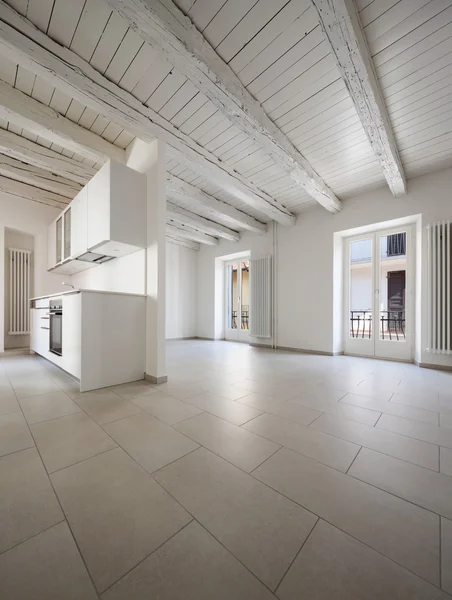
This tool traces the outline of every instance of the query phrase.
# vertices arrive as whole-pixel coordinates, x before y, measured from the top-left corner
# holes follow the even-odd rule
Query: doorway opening
[[[249,342],[249,320],[250,316],[249,309],[249,276],[250,264],[249,257],[242,257],[225,263],[225,290],[226,294],[225,303],[225,339],[230,341]]]
[[[413,226],[404,226],[399,228],[383,230],[346,238],[345,243],[344,288],[344,345],[345,353],[364,356],[403,360],[412,360],[414,356],[414,304],[413,299],[414,281]]]

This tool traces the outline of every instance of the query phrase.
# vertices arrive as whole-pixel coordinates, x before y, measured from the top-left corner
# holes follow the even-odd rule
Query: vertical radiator
[[[31,251],[11,248],[9,250],[9,328],[8,335],[25,335],[30,333],[30,309],[29,311],[30,286]]]
[[[271,329],[271,305],[272,291],[271,268],[271,256],[250,261],[250,332],[251,336],[265,338],[270,338],[272,334]]]
[[[452,257],[451,253],[452,243],[452,221],[442,221],[427,225],[428,235],[428,344],[427,351],[439,354],[452,354],[452,316],[451,311]]]

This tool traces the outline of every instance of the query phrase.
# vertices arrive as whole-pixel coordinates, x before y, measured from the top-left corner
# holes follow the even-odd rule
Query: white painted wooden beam
[[[0,175],[0,191],[23,198],[60,209],[64,209],[70,201],[67,198],[46,190],[39,188],[17,181],[5,177]]]
[[[62,178],[50,172],[20,161],[14,158],[0,154],[0,175],[58,194],[72,200],[81,189],[81,185],[67,179]]]
[[[96,170],[81,163],[11,132],[0,128],[0,153],[1,153],[72,181],[80,183],[84,185],[95,175]]]
[[[0,117],[30,132],[93,161],[104,163],[111,157],[119,162],[125,163],[125,151],[92,132],[66,118],[54,110],[6,83],[0,80]]]
[[[170,174],[167,174],[167,192],[173,198],[185,202],[189,199],[191,204],[195,205],[202,205],[209,214],[213,220],[220,218],[234,227],[239,227],[257,233],[265,233],[267,229],[266,224],[260,222],[253,217],[210,195],[198,188]]]
[[[191,212],[168,201],[166,213],[171,220],[182,225],[187,225],[213,236],[220,237],[232,241],[239,241],[240,237],[239,233],[229,228]]]
[[[131,28],[153,47],[159,49],[167,60],[189,79],[219,110],[263,148],[268,155],[318,202],[331,212],[338,212],[342,205],[333,192],[315,171],[307,160],[268,116],[259,102],[250,94],[230,67],[224,62],[190,20],[171,0],[107,0],[108,4],[119,12],[126,20]]]
[[[144,105],[132,95],[110,81],[73,52],[61,46],[39,30],[2,0],[0,0],[0,52],[15,63],[19,62],[25,68],[38,75],[53,86],[121,126],[134,135],[145,141],[150,142],[157,138],[169,144],[171,153],[178,161],[194,170],[207,179],[221,185],[227,191],[268,217],[286,225],[293,225],[296,217],[278,202],[233,168],[219,159],[154,111]]]
[[[339,70],[349,92],[371,145],[379,161],[388,184],[394,196],[406,195],[406,182],[402,164],[399,156],[391,124],[374,69],[372,60],[353,0],[311,0],[317,10],[322,28],[330,44],[331,50],[335,57]]]
[[[179,235],[181,237],[204,244],[212,246],[218,245],[218,239],[202,232],[196,230],[190,227],[185,226],[175,222],[170,219],[167,219],[167,231],[171,234]]]
[[[197,242],[195,242],[175,236],[167,233],[166,236],[166,242],[187,248],[188,248],[192,250],[199,251],[200,249],[200,244]]]

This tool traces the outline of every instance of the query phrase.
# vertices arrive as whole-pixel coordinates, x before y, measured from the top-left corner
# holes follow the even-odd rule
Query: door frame
[[[343,302],[344,309],[343,316],[344,354],[412,362],[414,358],[415,336],[415,224],[410,224],[396,227],[377,229],[364,234],[352,236],[344,238],[344,272],[343,283],[344,287]],[[380,340],[380,276],[381,262],[380,241],[382,237],[406,231],[406,255],[405,322],[405,342],[395,342],[388,339]],[[369,239],[372,243],[372,257],[371,261],[372,283],[372,339],[350,338],[350,259],[352,242]]]
[[[245,343],[249,343],[249,329],[242,329],[242,300],[242,262],[247,261],[249,262],[248,273],[250,268],[250,256],[243,256],[232,260],[225,261],[224,266],[225,290],[224,317],[224,322],[225,340]],[[231,289],[230,291],[228,273],[229,275],[229,269],[233,264],[238,264],[237,275],[237,328],[235,329],[229,327],[229,306]],[[249,322],[249,314],[248,316],[248,324]]]

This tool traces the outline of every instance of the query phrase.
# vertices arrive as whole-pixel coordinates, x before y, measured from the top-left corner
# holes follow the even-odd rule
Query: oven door
[[[58,311],[59,312],[50,312],[50,326],[49,347],[49,351],[57,355],[62,356],[62,312]]]

